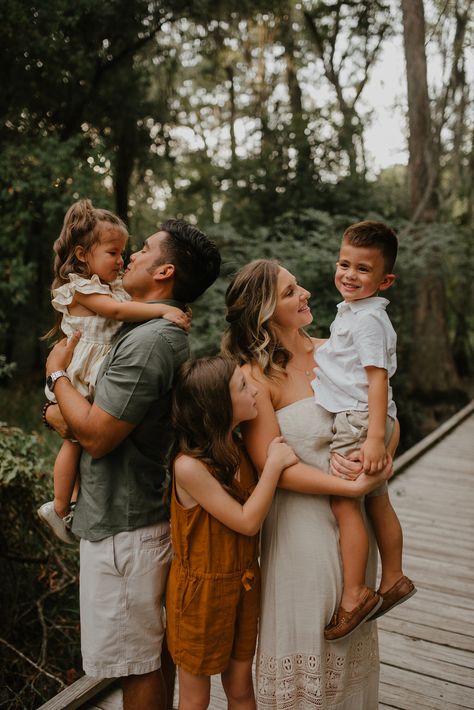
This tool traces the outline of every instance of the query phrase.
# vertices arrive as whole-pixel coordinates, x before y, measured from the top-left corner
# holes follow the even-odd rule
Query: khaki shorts
[[[81,644],[84,672],[94,677],[117,677],[151,672],[161,667],[161,651],[165,622],[163,605],[165,588],[171,557],[169,523],[165,521],[127,532],[121,532],[97,542],[92,542],[82,539],[80,543],[80,588]]]
[[[367,436],[368,426],[368,413],[363,411],[343,411],[334,415],[333,430],[333,438],[330,447],[330,451],[346,455],[352,451],[360,448]],[[394,418],[387,416],[385,432],[385,444],[387,445],[391,438],[394,426]],[[385,481],[365,497],[372,497],[387,494],[388,490],[387,482]]]

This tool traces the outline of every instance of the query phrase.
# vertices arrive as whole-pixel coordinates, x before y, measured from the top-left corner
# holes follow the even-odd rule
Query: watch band
[[[47,378],[46,382],[48,389],[52,392],[54,389],[55,384],[58,379],[62,377],[66,377],[70,382],[70,378],[65,370],[57,370],[59,371],[52,372]]]

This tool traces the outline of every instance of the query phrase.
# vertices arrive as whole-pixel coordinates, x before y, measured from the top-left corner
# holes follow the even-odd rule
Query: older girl
[[[230,707],[253,710],[255,706],[251,667],[256,643],[260,596],[260,575],[258,563],[258,530],[269,508],[281,471],[298,461],[292,450],[277,436],[269,444],[262,461],[262,472],[258,484],[256,473],[235,431],[237,425],[256,416],[256,391],[234,360],[217,356],[186,363],[182,366],[174,392],[173,417],[177,438],[173,464],[173,479],[171,501],[171,534],[174,554],[167,587],[167,637],[169,650],[179,670],[180,708],[197,710],[209,707],[210,675],[220,673]]]

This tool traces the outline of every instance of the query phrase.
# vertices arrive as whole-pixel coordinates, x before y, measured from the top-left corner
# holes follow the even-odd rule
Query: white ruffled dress
[[[89,400],[93,399],[97,375],[103,360],[110,350],[112,339],[122,325],[121,321],[113,320],[99,315],[83,316],[70,315],[68,307],[72,302],[76,291],[83,294],[97,294],[109,296],[120,302],[129,301],[130,297],[124,289],[120,278],[109,284],[102,283],[97,275],[93,275],[89,280],[72,272],[69,276],[69,282],[54,290],[52,304],[54,308],[62,314],[61,329],[68,338],[76,331],[80,331],[82,335],[75,349],[72,361],[67,369],[68,374],[74,387]],[[45,393],[49,401],[56,402],[54,395],[46,386]]]

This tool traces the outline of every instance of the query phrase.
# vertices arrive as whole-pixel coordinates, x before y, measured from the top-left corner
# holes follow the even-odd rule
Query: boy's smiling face
[[[336,287],[346,302],[351,302],[374,296],[380,291],[389,288],[395,280],[395,274],[386,274],[383,253],[376,247],[365,247],[355,246],[344,240],[341,246],[339,258],[336,266],[335,281]]]

